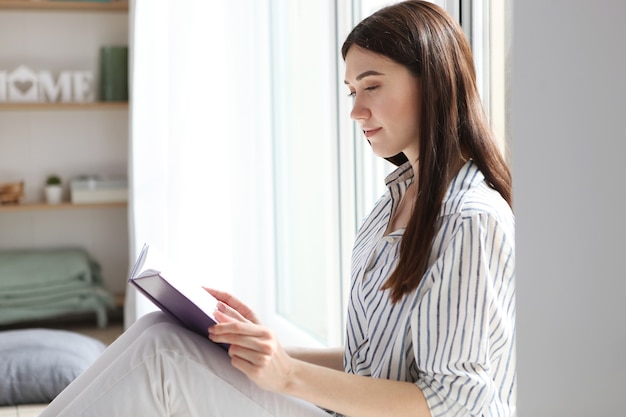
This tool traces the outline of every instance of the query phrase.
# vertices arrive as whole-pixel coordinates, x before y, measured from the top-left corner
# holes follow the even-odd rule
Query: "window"
[[[460,22],[472,47],[476,69],[478,87],[487,113],[499,144],[503,152],[507,153],[509,96],[508,87],[509,74],[507,70],[511,47],[511,35],[512,5],[510,0],[459,0],[446,2],[448,9]]]
[[[338,181],[337,124],[336,94],[337,84],[335,64],[336,37],[333,24],[335,13],[334,2],[313,2],[305,0],[279,0],[271,2],[272,85],[275,228],[275,271],[276,313],[288,322],[323,344],[336,343],[341,326],[339,282],[341,282],[339,217],[338,213],[340,193]]]

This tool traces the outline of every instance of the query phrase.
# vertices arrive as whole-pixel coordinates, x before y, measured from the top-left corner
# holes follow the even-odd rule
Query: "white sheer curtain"
[[[265,1],[249,0],[238,2],[194,0],[133,0],[131,10],[131,128],[130,161],[131,194],[130,211],[131,259],[135,258],[145,241],[157,246],[188,279],[207,285],[234,291],[256,304],[257,282],[253,278],[244,286],[234,282],[233,277],[262,273],[271,254],[255,250],[268,225],[264,219],[272,218],[262,196],[271,180],[264,174],[270,171],[269,122],[267,28],[261,27],[266,23],[267,5]],[[154,308],[129,286],[126,307],[126,325]]]

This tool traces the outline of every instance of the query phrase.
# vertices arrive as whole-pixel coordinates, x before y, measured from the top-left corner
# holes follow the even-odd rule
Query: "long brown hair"
[[[447,188],[464,160],[473,159],[491,187],[498,191],[507,202],[512,205],[510,171],[497,145],[483,108],[476,85],[474,66],[470,46],[460,26],[440,7],[425,1],[406,1],[382,9],[360,22],[349,34],[342,47],[342,53],[344,60],[352,44],[380,54],[408,68],[417,78],[421,85],[421,108],[420,143],[417,179],[418,191],[413,211],[402,240],[398,265],[381,289],[391,289],[391,300],[396,303],[406,294],[416,289],[428,267],[427,263],[436,231],[435,227]],[[397,165],[407,160],[403,153],[388,159]]]

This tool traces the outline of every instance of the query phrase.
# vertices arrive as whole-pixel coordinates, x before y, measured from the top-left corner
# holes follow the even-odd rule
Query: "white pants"
[[[147,315],[139,320],[112,344],[89,369],[82,374],[59,395],[39,417],[62,416],[72,417],[83,416],[140,416],[144,417],[161,416],[241,416],[245,417],[288,416],[330,416],[326,412],[313,405],[294,398],[269,392],[261,389],[231,365],[229,357],[225,351],[205,338],[182,327],[162,312],[155,312]]]

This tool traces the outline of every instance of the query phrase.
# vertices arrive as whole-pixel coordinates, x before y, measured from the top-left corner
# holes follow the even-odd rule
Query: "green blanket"
[[[31,250],[17,250],[0,252],[0,324],[7,324],[26,320],[46,318],[68,313],[91,311],[96,313],[98,323],[101,327],[106,326],[108,309],[114,305],[113,296],[102,287],[102,278],[100,266],[83,249],[65,248],[63,249]]]
[[[100,268],[90,257],[85,250],[77,248],[63,248],[59,249],[25,250],[0,251],[0,293],[4,293],[4,290],[10,290],[42,284],[46,285],[79,281],[87,283],[101,284],[102,280]]]

